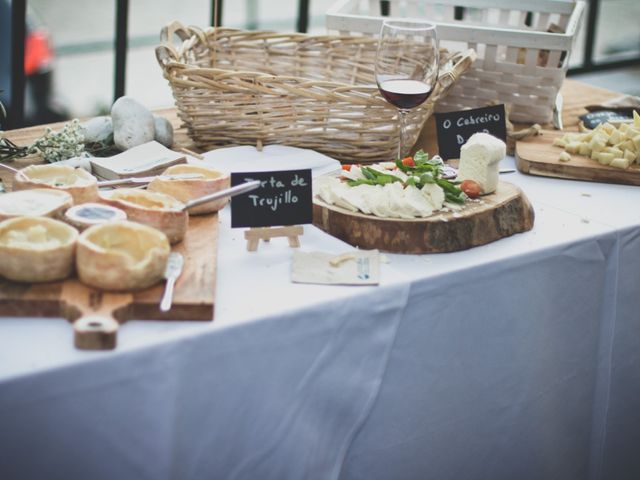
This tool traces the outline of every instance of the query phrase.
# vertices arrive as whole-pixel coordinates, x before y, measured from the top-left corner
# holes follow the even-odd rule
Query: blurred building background
[[[52,66],[52,101],[58,109],[73,117],[91,116],[108,110],[113,100],[114,92],[114,47],[116,15],[116,1],[94,0],[27,0],[30,26],[40,25],[47,30],[55,55]],[[128,50],[125,85],[126,92],[151,108],[170,106],[173,102],[170,90],[156,62],[154,48],[157,44],[160,29],[174,19],[188,25],[206,26],[211,23],[212,0],[130,0],[128,20]],[[593,60],[599,62],[619,58],[640,58],[640,0],[601,0],[599,4],[596,33],[593,45]],[[282,31],[295,31],[300,0],[225,0],[223,4],[222,22],[224,26],[252,29],[272,29]],[[640,65],[630,64],[621,69],[582,73],[577,77],[599,86],[632,94],[640,94]],[[309,33],[324,33],[324,14],[336,0],[309,0]],[[571,67],[582,67],[585,50],[585,21],[571,57]],[[0,0],[7,3],[12,0]]]

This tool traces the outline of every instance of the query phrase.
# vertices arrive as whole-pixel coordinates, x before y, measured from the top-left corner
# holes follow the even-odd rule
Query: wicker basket
[[[527,123],[546,123],[551,120],[554,103],[566,75],[570,53],[583,13],[585,5],[583,1],[565,0],[544,0],[521,2],[510,0],[388,0],[391,18],[425,18],[437,24],[442,47],[459,50],[473,47],[479,58],[443,102],[438,103],[437,111],[449,111],[484,106],[493,101],[511,104],[511,121]],[[344,34],[360,33],[375,35],[380,31],[382,19],[379,0],[339,0],[327,12],[327,29]],[[462,19],[458,20],[455,12],[462,13]]]
[[[364,163],[395,159],[398,141],[397,111],[381,97],[375,84],[373,69],[377,40],[369,37],[317,36],[236,30],[223,28],[202,30],[175,22],[163,29],[161,36],[162,43],[156,50],[156,56],[172,88],[179,114],[190,136],[199,148],[208,149],[231,145],[248,145],[284,144],[317,150],[341,161]],[[408,114],[407,135],[411,146],[415,142],[424,123],[433,111],[433,105],[446,94],[462,72],[469,68],[475,57],[474,51],[463,54],[448,55],[437,85],[429,102]],[[175,34],[181,40],[177,45],[171,44]]]

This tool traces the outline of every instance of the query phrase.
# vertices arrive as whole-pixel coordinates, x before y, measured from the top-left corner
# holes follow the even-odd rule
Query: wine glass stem
[[[407,143],[406,132],[406,118],[408,111],[404,109],[399,109],[398,121],[399,125],[399,132],[398,153],[397,155],[398,159],[402,159],[404,150]]]

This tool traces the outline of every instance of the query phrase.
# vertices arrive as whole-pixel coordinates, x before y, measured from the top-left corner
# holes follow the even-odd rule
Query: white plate
[[[313,177],[340,170],[340,164],[337,160],[315,151],[294,147],[278,145],[268,145],[260,152],[253,146],[241,146],[218,149],[204,153],[202,163],[227,173],[238,172],[248,172],[311,169]]]

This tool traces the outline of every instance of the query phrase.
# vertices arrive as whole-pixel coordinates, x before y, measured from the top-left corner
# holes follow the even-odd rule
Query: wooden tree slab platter
[[[38,284],[22,284],[0,279],[0,311],[3,316],[26,317],[63,317],[74,323],[75,343],[78,348],[100,350],[114,348],[116,344],[118,324],[131,319],[178,320],[213,320],[216,278],[218,227],[218,215],[191,216],[185,239],[172,249],[182,254],[185,262],[183,272],[175,286],[172,307],[166,314],[158,309],[164,286],[164,281],[146,290],[130,293],[103,292],[86,286],[73,277],[64,281]]]
[[[626,169],[621,169],[601,164],[587,157],[572,153],[570,162],[559,162],[559,155],[563,150],[559,147],[553,145],[554,139],[562,136],[567,132],[550,130],[543,130],[542,135],[525,140],[517,142],[515,154],[518,171],[533,175],[586,181],[632,185],[640,185],[640,165],[633,165]]]
[[[534,213],[533,208],[521,189],[510,183],[500,182],[496,192],[480,198],[478,202],[470,201],[459,212],[438,212],[428,218],[402,219],[389,219],[354,212],[325,203],[316,196],[313,206],[313,224],[328,233],[354,246],[366,249],[376,249],[387,252],[413,254],[454,252],[486,244],[511,235],[531,230],[534,223]]]

